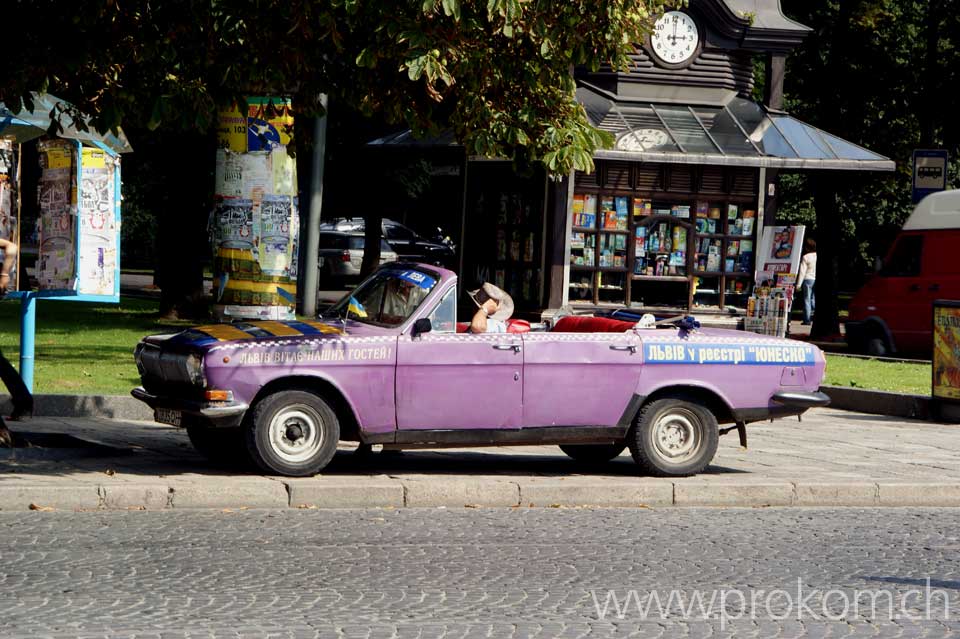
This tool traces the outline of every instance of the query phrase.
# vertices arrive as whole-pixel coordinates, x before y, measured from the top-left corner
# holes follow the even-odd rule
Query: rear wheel
[[[246,434],[247,447],[254,460],[265,471],[288,476],[307,476],[315,474],[327,465],[335,454],[340,433],[339,422],[333,408],[322,398],[314,393],[297,390],[279,391],[268,396],[257,404]]]
[[[718,423],[712,412],[697,400],[683,395],[677,395],[656,400],[644,406],[628,436],[628,442],[633,458],[645,472],[660,476],[684,476],[697,474],[706,468],[716,453],[719,437]]]
[[[625,442],[611,444],[577,444],[559,445],[560,449],[571,458],[577,461],[590,464],[595,464],[604,463],[612,460],[619,456],[627,446]]]
[[[868,339],[866,345],[866,353],[873,356],[882,357],[888,356],[892,350],[885,336],[879,333],[879,331],[875,331]]]

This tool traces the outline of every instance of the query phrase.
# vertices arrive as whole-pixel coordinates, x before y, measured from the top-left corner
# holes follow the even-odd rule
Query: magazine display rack
[[[754,271],[754,251],[757,215],[753,199],[741,197],[695,199],[656,193],[649,197],[576,189],[570,213],[570,272],[568,298],[571,303],[643,306],[661,304],[688,307],[699,305],[721,306],[732,304],[745,307]]]

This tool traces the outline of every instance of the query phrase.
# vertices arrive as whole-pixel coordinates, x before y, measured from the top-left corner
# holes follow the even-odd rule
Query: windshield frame
[[[345,293],[343,297],[329,307],[319,315],[320,319],[338,319],[342,321],[347,320],[378,327],[403,331],[423,309],[428,301],[439,288],[443,288],[443,279],[440,273],[416,264],[390,263],[380,267],[352,290]],[[366,287],[372,285],[380,277],[389,272],[402,272],[405,271],[413,271],[432,278],[434,282],[429,288],[421,301],[400,324],[390,324],[356,316],[348,311],[349,301],[360,291]]]

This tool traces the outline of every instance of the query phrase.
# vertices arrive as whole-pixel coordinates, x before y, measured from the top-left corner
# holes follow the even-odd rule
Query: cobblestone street
[[[820,510],[794,508],[706,510],[461,509],[51,513],[1,514],[0,524],[0,637],[25,637],[365,637],[686,637],[690,636],[939,637],[960,631],[959,511],[955,510],[856,509]],[[688,607],[697,595],[713,612],[705,615],[701,606],[685,619],[679,609],[660,611],[627,603],[632,590],[644,602],[655,592],[666,608],[674,588]],[[876,617],[860,599],[859,615],[842,604],[855,600],[855,590],[890,594],[893,618],[882,595]],[[928,616],[924,592],[928,577],[934,591]],[[798,621],[797,588],[808,598]]]

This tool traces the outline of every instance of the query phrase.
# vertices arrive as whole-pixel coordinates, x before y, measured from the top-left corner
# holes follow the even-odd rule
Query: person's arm
[[[483,333],[487,332],[488,324],[488,317],[497,311],[498,303],[491,299],[484,302],[474,315],[471,322],[470,333]]]
[[[470,333],[485,333],[487,329],[487,323],[488,317],[484,309],[480,307],[474,315],[471,321],[470,328]]]
[[[803,256],[801,260],[800,265],[798,271],[797,282],[797,286],[801,285],[804,280],[808,268],[807,261],[807,256]]]

